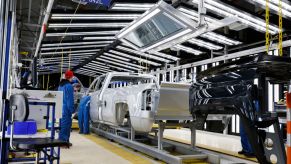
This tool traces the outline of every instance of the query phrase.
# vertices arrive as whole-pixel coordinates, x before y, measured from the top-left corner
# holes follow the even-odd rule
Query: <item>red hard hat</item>
[[[65,73],[65,78],[68,79],[72,78],[74,75],[73,71],[69,70],[68,69]]]

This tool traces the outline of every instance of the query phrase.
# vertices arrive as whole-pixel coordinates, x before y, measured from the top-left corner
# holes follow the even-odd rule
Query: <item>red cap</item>
[[[68,79],[72,78],[74,75],[73,71],[69,70],[68,69],[65,73],[65,78]]]

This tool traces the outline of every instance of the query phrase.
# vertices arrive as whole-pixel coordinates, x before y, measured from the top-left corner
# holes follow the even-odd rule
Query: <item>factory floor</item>
[[[61,164],[118,164],[130,164],[134,163],[137,164],[157,164],[162,162],[152,159],[142,154],[135,152],[131,149],[125,147],[116,143],[95,135],[80,135],[77,131],[71,132],[71,141],[73,145],[70,149],[61,149]]]
[[[89,135],[80,135],[77,131],[71,132],[71,141],[73,145],[70,149],[61,149],[61,164],[123,164],[127,164],[131,163],[136,164],[151,164],[164,163],[156,160],[146,155],[138,152],[119,144],[115,142],[112,142],[102,137],[93,134]],[[196,143],[198,147],[209,149],[220,153],[227,154],[241,158],[245,158],[237,154],[237,151],[241,150],[240,141],[239,137],[201,131],[197,131],[197,136]],[[164,137],[168,139],[188,144],[190,143],[190,133],[189,129],[169,129],[165,130]],[[254,158],[249,160],[256,161]]]

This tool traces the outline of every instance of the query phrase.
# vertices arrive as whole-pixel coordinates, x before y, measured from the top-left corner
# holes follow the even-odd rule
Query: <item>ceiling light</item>
[[[266,28],[265,27],[265,21],[259,18],[249,14],[245,12],[243,12],[236,8],[230,6],[217,0],[207,0],[203,1],[205,2],[204,6],[209,10],[211,10],[225,17],[235,16],[236,17],[240,20],[239,21],[256,29],[260,31],[261,31],[265,32]],[[279,29],[276,27],[272,25],[270,25],[270,32],[271,34],[275,34],[278,33]],[[199,2],[199,0],[192,0],[192,2],[198,4]]]
[[[143,66],[131,63],[119,60],[104,56],[101,56],[97,57],[97,59],[101,58],[104,59],[117,62],[120,63],[122,63],[126,65],[136,67],[141,69],[145,69],[145,67],[143,67]]]
[[[92,41],[94,42],[90,41],[92,42],[80,42],[64,43],[54,43],[46,44],[42,44],[42,47],[58,46],[65,46],[69,45],[67,46],[78,45],[84,45],[99,44],[105,44],[114,42],[112,41]]]
[[[111,50],[108,52],[114,53],[114,54],[129,58],[135,60],[139,61],[140,62],[145,63],[156,66],[160,66],[161,64],[147,60],[139,58],[139,57],[132,56],[118,51],[112,50]]]
[[[103,72],[108,72],[106,71],[99,70],[101,71],[97,70],[94,70],[82,68],[78,69],[81,71],[91,72],[90,73]]]
[[[99,45],[91,45],[77,46],[73,46],[59,47],[53,47],[45,48],[41,48],[42,51],[52,50],[67,49],[71,49],[86,48],[98,48],[107,46],[106,44],[103,44]]]
[[[204,41],[199,39],[193,38],[187,41],[191,43],[199,46],[202,47],[212,50],[216,50],[223,49],[223,47],[207,42]]]
[[[88,20],[92,19],[97,20],[127,20],[134,19],[140,16],[140,14],[52,14],[51,19],[62,19],[60,20],[66,19],[70,19],[74,20],[75,19],[84,20]]]
[[[202,52],[198,50],[193,49],[182,45],[178,45],[174,46],[174,47],[180,50],[187,51],[185,52],[191,53],[196,55],[200,55]]]
[[[134,70],[138,70],[136,71],[141,70],[135,67],[129,66],[122,64],[116,62],[110,61],[103,59],[98,58],[98,59],[95,60],[101,61],[106,63],[110,63],[115,65],[127,68]]]
[[[99,67],[105,69],[109,69],[109,67],[108,66],[98,65],[91,63],[87,64],[86,66],[94,67],[98,67],[99,69]]]
[[[113,37],[108,36],[104,37],[106,36],[102,37],[84,37],[83,40],[113,40],[116,38],[112,36]]]
[[[86,28],[95,27],[112,28],[119,28],[119,27],[121,28],[126,26],[130,23],[121,23],[116,22],[112,23],[70,23],[72,24],[66,23],[50,23],[48,26],[48,28],[80,28],[84,27]]]
[[[97,52],[101,49],[93,49],[91,50],[85,50],[71,51],[65,51],[51,52],[46,52],[44,53],[42,52],[39,54],[44,55],[48,55],[59,54],[72,53],[76,53],[91,52]]]
[[[129,62],[130,60],[131,59],[124,58],[110,53],[106,53],[106,52],[102,55],[106,56],[111,57],[125,61]]]
[[[87,65],[83,66],[85,68],[92,69],[96,70],[95,69],[99,71],[102,71],[107,72],[111,71],[111,70],[107,68],[103,68],[99,67],[100,68],[95,67],[85,66]]]
[[[170,63],[170,61],[159,57],[144,53],[145,52],[139,52],[139,51],[128,48],[121,46],[117,46],[116,48],[120,50],[123,50],[129,52],[134,53],[136,54],[144,57],[153,59],[168,63],[169,61]]]
[[[288,17],[291,17],[291,12],[288,11],[291,11],[291,6],[288,4],[282,1],[281,3],[282,5],[282,15],[284,15]],[[271,0],[269,1],[273,2],[268,4],[269,8],[277,12],[279,11],[279,6],[278,8],[279,0]],[[251,0],[254,1],[265,7],[266,7],[266,1],[264,0]]]
[[[199,18],[199,16],[198,12],[190,9],[187,9],[183,7],[179,7],[178,10],[180,11],[185,15],[194,20],[198,22]],[[206,22],[211,23],[216,23],[218,20],[214,18],[207,16],[204,17]]]
[[[114,3],[111,8],[111,10],[128,10],[133,11],[131,10],[138,11],[144,11],[149,9],[155,5],[156,4],[152,4],[138,3]]]
[[[222,43],[228,45],[237,45],[241,44],[241,42],[230,39],[222,35],[217,34],[213,32],[209,32],[207,33],[203,34],[200,36],[208,39],[213,40],[214,40],[220,43]]]
[[[88,36],[95,35],[93,36],[100,35],[114,35],[118,32],[112,31],[114,32],[104,32],[100,31],[102,32],[76,32],[60,33],[48,33],[47,32],[46,37],[58,37],[62,36],[60,37],[71,36]]]
[[[152,52],[150,53],[161,57],[162,57],[170,59],[175,61],[180,60],[180,58],[169,55],[164,53],[158,52]]]
[[[116,38],[125,43],[131,47],[142,52],[146,52],[151,50],[157,52],[163,49],[171,47],[172,43],[177,44],[176,42],[183,42],[188,39],[184,37],[198,29],[196,29],[197,23],[185,16],[179,11],[163,1],[159,1],[158,4],[153,7],[140,16],[140,17],[126,27],[120,31],[120,33],[116,34]],[[143,29],[147,29],[147,33],[142,33]],[[154,23],[158,21],[160,23]]]

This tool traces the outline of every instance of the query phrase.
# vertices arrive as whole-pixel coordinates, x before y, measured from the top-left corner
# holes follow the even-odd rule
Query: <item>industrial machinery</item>
[[[159,98],[159,87],[154,76],[145,74],[125,73],[116,72],[112,72],[101,76],[95,79],[88,89],[87,94],[91,95],[90,112],[90,116],[93,123],[95,122],[102,123],[115,126],[119,126],[124,124],[125,118],[130,119],[130,123],[135,131],[143,132],[147,132],[151,131],[152,126],[154,122],[154,116],[156,112]]]
[[[268,83],[287,83],[291,78],[291,59],[283,57],[264,55],[258,55],[254,56],[244,57],[238,60],[220,65],[221,66],[214,67],[202,72],[197,75],[197,81],[190,87],[190,111],[196,120],[196,127],[201,128],[204,124],[208,114],[212,114],[231,113],[239,115],[245,128],[248,138],[259,163],[268,163],[275,162],[270,159],[275,156],[278,163],[286,163],[286,156],[285,149],[281,134],[279,132],[279,123],[278,118],[275,113],[269,112],[267,106],[268,98],[265,94],[267,89]],[[266,132],[266,128],[273,126],[275,133]],[[254,84],[256,77],[258,80],[258,85]]]

